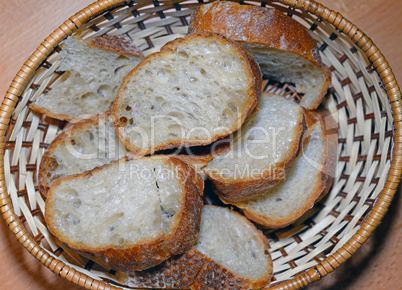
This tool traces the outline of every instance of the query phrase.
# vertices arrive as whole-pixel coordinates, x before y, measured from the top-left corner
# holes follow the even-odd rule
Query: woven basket
[[[345,261],[364,243],[381,221],[394,195],[400,179],[402,164],[402,135],[401,131],[402,109],[401,93],[391,69],[376,45],[359,29],[340,15],[313,1],[305,0],[282,0],[281,3],[248,1],[247,4],[275,7],[305,25],[319,44],[322,60],[332,71],[332,84],[324,102],[339,123],[339,136],[337,173],[331,192],[296,224],[281,230],[266,232],[271,247],[270,252],[274,262],[274,278],[270,287],[277,289],[296,289],[318,280],[332,271]],[[26,105],[48,89],[58,79],[59,51],[58,46],[65,37],[77,31],[84,37],[93,37],[102,35],[128,34],[146,55],[156,51],[168,41],[186,34],[190,15],[200,3],[195,1],[145,0],[132,1],[114,0],[104,0],[90,5],[66,21],[42,43],[27,61],[15,77],[5,97],[0,111],[1,157],[2,165],[0,175],[1,188],[0,197],[0,208],[7,225],[28,251],[53,272],[70,281],[90,289],[116,289],[120,287],[114,280],[114,273],[74,253],[50,235],[43,220],[44,201],[38,190],[37,183],[38,168],[42,157],[49,144],[61,131],[65,123],[31,112]],[[265,80],[265,90],[293,98],[299,97],[292,86]]]

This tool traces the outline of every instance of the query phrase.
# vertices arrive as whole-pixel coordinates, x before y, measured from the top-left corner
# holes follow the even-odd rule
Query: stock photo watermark
[[[163,128],[175,124],[175,138],[181,141],[180,145],[168,152],[169,155],[183,154],[197,158],[198,154],[194,148],[185,146],[188,140],[194,140],[195,136],[199,136],[210,145],[206,146],[207,154],[204,149],[203,155],[209,155],[225,161],[225,166],[210,173],[225,178],[255,178],[270,175],[275,178],[281,178],[281,174],[284,174],[283,170],[279,170],[267,162],[273,159],[285,149],[281,141],[289,128],[285,127],[242,126],[235,132],[231,134],[228,127],[218,127],[211,130],[202,126],[195,126],[188,129],[179,118],[168,115],[160,115],[150,118],[148,131],[136,125],[126,129],[131,132],[135,132],[138,137],[140,146],[138,151],[133,153],[140,155],[150,148],[155,148],[161,135],[167,136],[168,132],[161,132],[161,123],[165,124]],[[98,118],[96,130],[88,131],[78,135],[70,134],[64,140],[67,151],[75,158],[85,162],[90,162],[96,159],[105,159],[116,160],[124,154],[124,146],[118,136],[112,123],[104,118]],[[338,119],[334,115],[324,118],[325,126],[321,126],[328,140],[332,138],[336,143],[338,138],[337,131],[337,123],[329,120]],[[134,166],[129,168],[131,176],[147,178],[156,174],[169,178],[173,178],[169,172],[149,172],[145,169],[141,169]],[[326,167],[313,156],[306,155],[304,148],[300,148],[298,158],[305,158],[308,164],[320,171],[325,171]],[[230,136],[223,139],[214,140],[217,131]],[[305,138],[310,138],[310,134],[304,134],[299,146],[306,146]],[[221,155],[222,146],[229,148]],[[334,177],[335,173],[331,172],[323,172]],[[254,161],[258,161],[259,166],[253,166]],[[126,167],[120,170],[127,170]]]

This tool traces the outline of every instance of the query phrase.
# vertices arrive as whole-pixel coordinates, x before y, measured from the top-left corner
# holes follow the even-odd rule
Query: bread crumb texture
[[[141,53],[133,44],[129,45],[128,41],[124,39],[124,43],[119,44],[120,38],[105,36],[95,39],[84,40],[70,36],[65,40],[62,48],[60,65],[58,70],[64,72],[62,76],[52,85],[50,91],[40,95],[36,101],[31,105],[38,110],[52,117],[60,119],[71,120],[77,118],[84,118],[105,112],[110,108],[116,97],[118,89],[122,83],[124,78],[143,58]]]
[[[255,105],[261,89],[260,84],[260,74],[255,79],[253,69],[246,51],[235,43],[215,34],[197,34],[174,40],[163,47],[160,53],[152,54],[139,65],[133,72],[128,75],[118,93],[118,97],[114,105],[115,123],[119,134],[125,141],[126,146],[135,152],[143,150],[143,155],[159,149],[166,149],[187,144],[192,145],[206,145],[214,141],[218,138],[226,136],[238,128]]]
[[[69,243],[82,247],[87,247],[95,249],[110,246],[121,248],[128,247],[133,244],[150,238],[154,238],[163,233],[167,223],[171,221],[180,206],[181,189],[180,180],[175,178],[167,178],[174,173],[169,164],[162,160],[148,158],[129,161],[122,168],[115,164],[104,168],[96,173],[65,180],[60,183],[56,184],[48,201],[47,216],[52,225],[59,235],[68,238]]]
[[[41,161],[40,172],[40,184],[45,188],[49,188],[57,179],[91,170],[109,163],[122,157],[128,153],[127,149],[119,138],[116,133],[109,113],[107,113],[79,123],[71,127],[61,134],[52,142]]]

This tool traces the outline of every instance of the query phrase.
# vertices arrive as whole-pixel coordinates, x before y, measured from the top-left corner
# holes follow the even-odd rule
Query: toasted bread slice
[[[255,58],[260,65],[262,73],[265,77],[274,79],[283,82],[295,83],[299,92],[305,93],[300,104],[307,109],[315,109],[321,102],[331,82],[331,75],[328,68],[324,66],[319,55],[316,42],[309,34],[305,27],[288,16],[272,8],[267,8],[250,5],[241,5],[237,3],[225,1],[218,1],[202,5],[193,14],[188,33],[203,31],[209,31],[222,34],[244,46]]]
[[[284,179],[290,166],[298,153],[306,127],[304,114],[305,110],[299,105],[280,96],[265,94],[258,101],[256,112],[249,117],[240,130],[234,134],[230,152],[214,157],[204,168],[205,173],[212,181],[220,198],[227,203],[244,201],[265,193]]]
[[[150,55],[126,77],[119,91],[113,108],[114,120],[117,132],[129,149],[136,154],[145,155],[160,150],[187,146],[206,145],[237,130],[254,108],[261,93],[262,80],[258,65],[250,54],[238,44],[214,33],[197,33],[170,42],[161,48],[161,51]]]
[[[204,206],[201,221],[201,227],[200,234],[195,246],[188,253],[173,257],[157,267],[144,271],[131,274],[118,273],[120,283],[133,287],[190,289],[259,289],[268,284],[272,276],[272,260],[267,250],[268,243],[265,236],[249,221],[240,214],[223,207],[209,206]]]
[[[68,37],[64,42],[61,54],[61,61],[59,70],[64,72],[59,81],[52,86],[50,91],[39,96],[37,100],[30,104],[30,108],[45,114],[53,118],[75,122],[81,119],[85,119],[97,114],[103,113],[110,108],[116,97],[117,91],[122,83],[124,78],[143,58],[141,51],[137,48],[131,40],[124,36],[105,36],[92,39],[82,39],[74,37]]]
[[[69,128],[58,136],[50,145],[42,158],[39,173],[39,189],[45,197],[47,191],[56,180],[67,176],[85,172],[104,165],[119,159],[128,153],[128,151],[117,135],[114,128],[110,111],[103,114],[95,116],[90,119],[82,121]]]
[[[157,156],[139,159],[128,155],[120,160],[85,173],[59,179],[49,189],[46,204],[46,221],[50,232],[72,249],[91,257],[93,257],[117,271],[132,272],[136,270],[142,270],[155,266],[172,256],[187,252],[193,245],[199,233],[202,205],[203,179],[194,170],[178,159],[165,156]]]
[[[294,222],[300,217],[328,192],[331,186],[335,172],[337,153],[337,144],[338,138],[337,125],[332,117],[324,113],[315,113],[316,121],[310,134],[310,138],[308,143],[291,167],[288,178],[276,187],[268,191],[263,195],[244,202],[234,204],[242,209],[247,217],[267,228],[279,228],[284,227]]]

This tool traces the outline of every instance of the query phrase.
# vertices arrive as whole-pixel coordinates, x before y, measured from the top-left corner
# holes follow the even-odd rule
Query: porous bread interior
[[[264,194],[248,201],[236,204],[239,207],[248,209],[250,211],[257,214],[262,217],[271,220],[279,220],[289,217],[302,207],[305,206],[305,202],[311,194],[316,190],[316,186],[321,186],[321,170],[324,164],[326,156],[326,142],[322,136],[322,126],[318,121],[311,133],[309,141],[307,145],[297,158],[292,166],[288,175],[287,179],[271,190]]]
[[[262,74],[269,78],[283,82],[296,83],[298,92],[305,93],[300,104],[304,107],[309,107],[313,105],[321,94],[322,87],[325,82],[326,77],[322,69],[311,61],[294,53],[286,51],[268,47],[264,45],[244,42],[238,42],[252,54],[260,66]]]
[[[303,113],[302,109],[298,104],[279,96],[264,94],[260,99],[257,105],[258,112],[253,114],[248,117],[243,125],[233,136],[233,141],[231,145],[231,150],[224,154],[218,155],[207,164],[206,169],[213,174],[217,174],[221,177],[227,179],[234,179],[255,178],[271,172],[277,165],[283,163],[291,146],[298,146],[301,135],[299,126],[303,118]]]
[[[50,91],[40,95],[34,104],[39,107],[48,110],[54,114],[68,115],[71,119],[82,116],[95,115],[104,112],[110,108],[116,97],[118,89],[122,83],[125,76],[141,61],[140,57],[128,55],[122,55],[94,47],[89,46],[82,40],[72,37],[68,37],[65,41],[61,53],[61,61],[59,70],[66,72],[51,87]]]
[[[200,234],[196,246],[198,250],[225,268],[240,276],[253,279],[260,278],[265,275],[269,266],[269,259],[265,252],[265,247],[264,242],[253,224],[245,222],[244,218],[226,208],[205,206],[202,211]]]
[[[144,158],[106,167],[95,173],[88,179],[81,177],[64,180],[50,189],[54,192],[47,201],[51,205],[47,210],[47,215],[53,226],[62,236],[68,237],[69,242],[79,246],[93,248],[111,246],[124,248],[147,239],[154,238],[170,230],[183,198],[182,187],[171,165],[163,159]]]
[[[63,177],[79,173],[96,168],[109,163],[122,157],[128,152],[124,145],[117,135],[112,122],[111,116],[101,115],[95,124],[91,122],[81,127],[81,124],[78,125],[80,128],[65,136],[61,142],[53,148],[53,153],[49,155],[50,168],[44,168],[48,169],[46,175],[42,180],[49,188],[55,180]]]
[[[229,135],[228,131],[235,126],[240,112],[245,107],[251,87],[243,61],[230,45],[221,45],[215,38],[198,37],[175,45],[174,49],[166,50],[150,61],[144,63],[140,70],[128,80],[124,90],[120,89],[118,103],[117,118],[123,126],[122,134],[135,148],[148,148],[169,142],[173,140],[205,140],[212,143],[211,138],[218,134]]]

